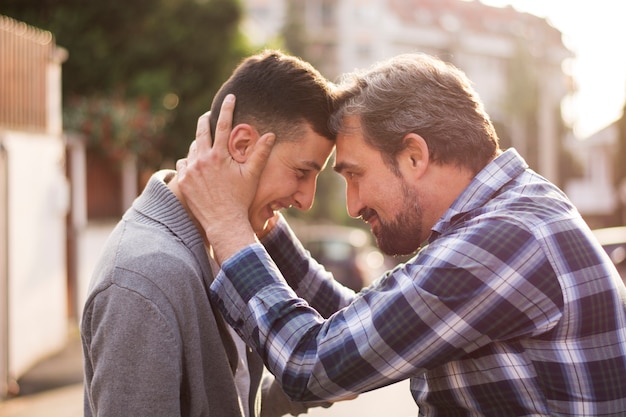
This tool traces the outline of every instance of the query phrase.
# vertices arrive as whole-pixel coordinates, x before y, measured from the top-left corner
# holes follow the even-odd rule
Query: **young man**
[[[85,306],[82,324],[85,378],[85,416],[177,416],[254,417],[259,415],[259,392],[263,363],[225,323],[209,300],[208,289],[217,270],[206,249],[210,247],[179,191],[175,171],[162,171],[155,174],[112,233],[93,276]],[[310,64],[274,51],[268,51],[244,60],[216,95],[211,112],[216,120],[222,102],[227,93],[237,93],[239,104],[228,146],[234,164],[245,163],[256,141],[267,132],[274,132],[276,144],[265,169],[259,179],[259,185],[248,213],[242,220],[260,232],[277,209],[292,206],[305,210],[311,207],[318,173],[324,166],[334,146],[334,137],[327,126],[334,100],[331,86]],[[295,415],[306,411],[306,405],[290,403],[279,389],[265,381],[262,416],[278,416],[288,412]]]
[[[179,163],[182,189],[208,236],[222,268],[211,288],[211,294],[226,317],[263,358],[290,396],[301,400],[338,399],[410,378],[412,394],[423,416],[622,416],[626,414],[626,291],[618,273],[569,199],[556,187],[530,169],[515,150],[500,151],[495,130],[464,73],[430,56],[412,54],[399,56],[353,76],[331,121],[338,132],[335,169],[346,179],[348,212],[368,222],[379,246],[389,254],[418,254],[356,295],[341,290],[301,248],[282,217],[259,245],[250,226],[236,220],[246,210],[255,187],[255,172],[261,168],[270,146],[264,140],[247,163],[235,169],[224,164],[228,159],[224,144],[229,118],[216,133],[213,150],[207,135],[200,136],[187,164]],[[206,190],[204,182],[220,182],[221,188]]]

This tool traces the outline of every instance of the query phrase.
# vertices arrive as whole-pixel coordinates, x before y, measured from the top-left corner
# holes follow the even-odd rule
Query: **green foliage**
[[[537,72],[537,63],[530,52],[529,46],[524,38],[520,37],[515,37],[515,52],[510,61],[507,61],[508,69],[508,77],[509,81],[503,105],[508,114],[513,115],[522,119],[527,119],[536,113],[539,100],[538,80],[540,75]]]
[[[561,140],[558,144],[558,155],[557,162],[558,164],[557,177],[554,181],[556,185],[562,189],[565,189],[567,183],[572,180],[583,178],[585,173],[583,162],[567,147],[565,141]],[[571,132],[563,120],[560,106],[556,106],[553,110],[554,114],[554,119],[559,122],[556,127],[556,133],[558,138],[564,138]]]
[[[537,113],[539,105],[539,75],[538,70],[539,64],[530,51],[527,41],[521,36],[515,37],[515,51],[511,60],[507,62],[508,84],[503,103],[503,108],[510,119],[509,123],[516,121],[523,127],[524,135],[524,144],[515,144],[517,149],[532,169],[537,169],[539,164],[539,152],[541,148],[537,142],[539,127],[537,117]]]
[[[285,47],[291,54],[302,57],[307,56],[306,47],[306,35],[303,22],[305,9],[305,3],[297,0],[287,1],[286,8],[286,19],[281,32],[285,41]]]
[[[363,222],[351,219],[347,213],[345,199],[345,181],[331,169],[334,159],[334,154],[326,168],[319,174],[314,205],[311,210],[304,212],[292,208],[287,212],[290,217],[301,219],[305,221],[331,221],[338,224],[363,227]],[[307,33],[303,22],[306,11],[306,0],[291,0],[286,3],[286,19],[281,31],[285,50],[291,54],[302,58],[319,68],[318,62],[308,52]]]
[[[194,136],[197,118],[210,108],[213,96],[241,58],[249,54],[250,50],[238,28],[242,12],[240,4],[235,0],[118,0],[96,1],[72,0],[3,0],[0,13],[53,33],[58,45],[68,50],[69,58],[63,65],[63,90],[66,124],[75,128],[77,117],[85,113],[85,100],[106,113],[107,104],[127,102],[123,107],[131,109],[141,102],[145,111],[152,113],[155,119],[164,120],[162,134],[167,140],[154,139],[157,157],[146,158],[156,165],[164,158],[176,159],[185,155],[190,141]],[[133,152],[141,152],[146,146],[130,147]],[[145,135],[145,132],[130,130],[129,135]],[[164,107],[166,96],[170,99]]]
[[[141,166],[152,166],[160,163],[160,155],[157,150],[164,141],[163,130],[167,122],[168,112],[163,110],[156,112],[151,110],[147,99],[132,101],[120,98],[74,97],[69,104],[65,116],[65,129],[81,133],[86,139],[86,145],[92,152],[105,156],[108,161],[119,163],[129,154],[137,155]]]
[[[614,183],[617,188],[625,186],[626,182],[626,163],[625,165],[626,157],[626,106],[625,104],[621,118],[617,122],[618,137],[617,138],[617,147],[615,155],[614,167]]]

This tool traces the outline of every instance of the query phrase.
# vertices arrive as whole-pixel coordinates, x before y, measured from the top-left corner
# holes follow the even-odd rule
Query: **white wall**
[[[64,346],[68,332],[66,276],[66,233],[65,218],[68,207],[68,186],[64,173],[64,142],[60,136],[0,131],[0,138],[7,152],[8,168],[8,258],[9,304],[8,308],[9,338],[9,373],[16,378],[20,376],[39,360],[57,351]]]

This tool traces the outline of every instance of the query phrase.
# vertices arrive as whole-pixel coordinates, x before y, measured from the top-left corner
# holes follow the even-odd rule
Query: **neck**
[[[469,170],[452,165],[444,164],[446,165],[430,164],[429,180],[425,182],[425,192],[420,194],[424,195],[423,202],[425,230],[430,230],[434,225],[449,208],[458,197],[467,187],[475,175]]]
[[[183,207],[194,224],[203,237],[208,250],[210,246],[206,238],[205,233],[203,229],[192,212],[189,208],[185,198],[179,187],[177,174],[176,176],[175,174],[167,184],[168,187],[180,202]]]

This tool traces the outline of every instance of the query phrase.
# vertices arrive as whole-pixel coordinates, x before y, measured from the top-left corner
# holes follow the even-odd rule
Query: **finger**
[[[227,151],[227,145],[232,127],[232,121],[235,103],[235,96],[232,94],[228,94],[223,101],[217,123],[214,141],[214,147],[219,150]]]
[[[211,148],[212,144],[212,139],[210,133],[210,110],[199,117],[197,122],[196,137],[196,141],[199,142],[201,147]]]
[[[185,176],[186,172],[187,164],[187,160],[185,158],[177,160],[176,165],[176,169],[179,180]]]
[[[267,133],[262,136],[254,147],[251,155],[248,161],[250,166],[251,173],[258,178],[263,170],[266,164],[272,149],[275,139],[275,135],[272,133]]]
[[[194,161],[197,155],[197,144],[196,140],[193,140],[190,145],[188,153],[186,158],[184,159],[185,163],[185,167],[187,166],[190,161]],[[177,161],[177,162],[176,168],[178,172],[178,165],[183,159]]]
[[[210,130],[209,120],[210,118],[210,111],[207,111],[199,117],[197,124],[196,134],[196,138],[204,134]]]
[[[189,148],[188,157],[192,157],[196,155],[197,153],[197,141],[195,140],[193,141],[192,141]]]

